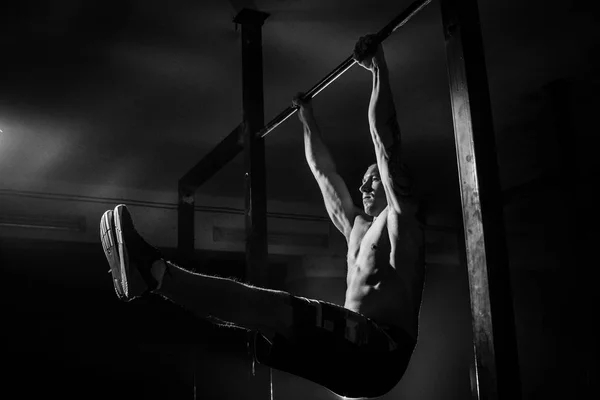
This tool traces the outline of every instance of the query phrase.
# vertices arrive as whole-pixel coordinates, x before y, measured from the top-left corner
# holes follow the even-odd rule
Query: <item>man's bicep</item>
[[[348,238],[351,231],[354,220],[359,211],[353,202],[349,191],[342,177],[338,174],[334,172],[333,173],[321,174],[316,178],[322,193],[326,209],[332,222],[341,233]]]

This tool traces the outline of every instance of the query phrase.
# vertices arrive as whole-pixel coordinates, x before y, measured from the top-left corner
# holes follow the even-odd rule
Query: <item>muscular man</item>
[[[360,39],[355,48],[355,59],[372,74],[373,84],[368,116],[377,162],[368,167],[359,189],[362,194],[363,209],[354,206],[347,187],[337,171],[333,160],[322,139],[310,103],[294,98],[304,130],[305,151],[308,164],[322,192],[327,211],[333,223],[346,238],[348,246],[347,288],[344,307],[330,303],[294,296],[288,293],[255,287],[223,278],[191,273],[166,260],[138,234],[126,206],[120,205],[104,214],[101,223],[102,244],[111,268],[115,290],[119,298],[128,301],[149,292],[157,293],[203,317],[215,319],[255,332],[254,357],[259,362],[319,383],[339,395],[350,397],[374,397],[383,395],[396,385],[404,373],[416,343],[419,312],[424,275],[423,236],[416,215],[416,203],[411,196],[410,179],[400,161],[400,136],[383,48],[373,45],[374,38],[370,35]]]

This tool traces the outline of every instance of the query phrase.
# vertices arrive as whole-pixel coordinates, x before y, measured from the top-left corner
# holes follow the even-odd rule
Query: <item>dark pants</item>
[[[348,397],[376,397],[381,396],[393,389],[403,376],[415,346],[415,340],[399,327],[379,325],[374,321],[360,314],[330,303],[290,296],[290,302],[294,315],[293,333],[291,339],[277,334],[271,341],[258,333],[255,337],[254,355],[257,362],[310,380],[327,388],[338,395]]]

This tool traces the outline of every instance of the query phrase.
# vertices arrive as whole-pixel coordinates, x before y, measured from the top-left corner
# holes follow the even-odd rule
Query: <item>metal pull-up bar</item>
[[[413,3],[377,33],[378,42],[381,43],[395,31],[404,25],[415,15],[433,0],[418,0]],[[351,55],[330,73],[305,93],[304,98],[308,100],[313,98],[349,69],[356,63],[352,55]],[[290,106],[283,111],[268,123],[257,133],[260,138],[264,137],[297,111],[297,107]]]
[[[209,153],[179,180],[180,189],[184,188],[186,199],[206,181],[243,150],[242,137],[243,127],[241,123],[235,128]],[[433,0],[416,0],[377,33],[378,38],[381,43],[398,29],[404,25],[415,15]],[[351,54],[348,58],[304,94],[306,99],[312,99],[324,89],[354,65],[355,61]],[[256,133],[257,137],[262,138],[272,131],[297,111],[295,107],[289,106]]]

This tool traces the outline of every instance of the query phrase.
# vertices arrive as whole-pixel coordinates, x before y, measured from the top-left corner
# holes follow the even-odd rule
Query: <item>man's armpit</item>
[[[388,168],[391,175],[395,193],[402,197],[411,197],[413,194],[413,181],[412,174],[408,166],[401,161],[400,151],[401,152],[400,146],[394,145],[388,149],[389,158],[388,159]]]
[[[401,147],[400,146],[400,128],[396,112],[393,112],[389,119],[385,122],[385,125],[391,132],[393,140],[393,146]]]

